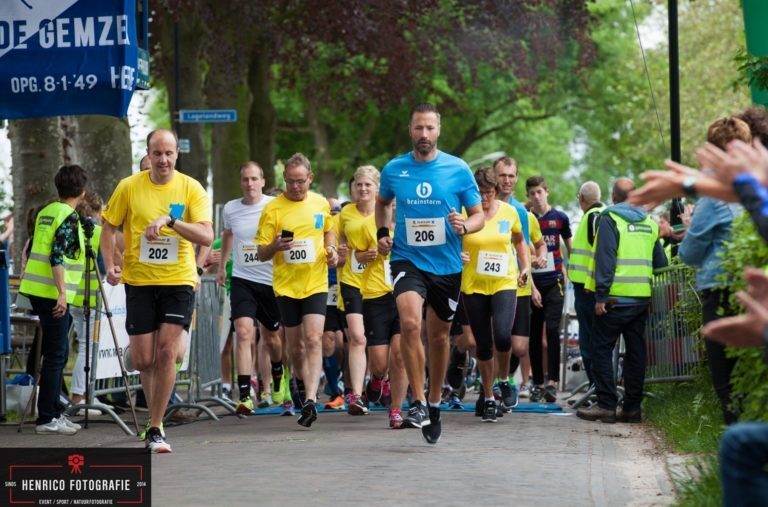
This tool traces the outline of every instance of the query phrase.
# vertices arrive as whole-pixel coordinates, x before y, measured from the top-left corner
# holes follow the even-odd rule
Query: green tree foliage
[[[768,414],[765,409],[768,404],[768,367],[765,362],[764,348],[729,349],[728,353],[739,358],[732,374],[734,398],[742,398],[741,407],[743,412],[739,420],[746,421],[762,420],[768,422]],[[739,232],[733,235],[732,241],[723,250],[722,264],[726,272],[724,281],[731,289],[732,294],[746,286],[743,276],[744,269],[749,266],[762,267],[768,266],[768,246],[758,234],[749,216],[745,214],[734,221],[733,230]],[[734,298],[732,302],[738,308],[738,303]]]

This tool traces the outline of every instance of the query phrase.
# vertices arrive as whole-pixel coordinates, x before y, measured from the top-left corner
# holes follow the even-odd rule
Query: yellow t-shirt
[[[517,211],[513,207],[506,203],[498,201],[499,208],[494,216],[486,221],[484,227],[480,231],[464,236],[462,242],[462,251],[469,252],[470,262],[463,266],[461,292],[468,294],[478,294],[491,295],[502,290],[517,290],[517,278],[519,273],[516,256],[512,244],[512,233],[522,233],[522,228]]]
[[[531,243],[529,245],[529,259],[533,257],[534,251],[533,244],[541,240],[542,236],[540,226],[537,218],[530,211],[528,212],[529,234]],[[529,275],[526,287],[518,288],[517,297],[526,296],[532,296],[532,277]]]
[[[196,264],[193,244],[168,227],[163,227],[160,232],[161,236],[158,240],[150,242],[144,239],[144,232],[149,223],[164,215],[171,215],[180,221],[191,223],[212,222],[212,207],[207,192],[197,180],[177,171],[169,183],[161,185],[153,183],[150,178],[150,171],[143,171],[121,180],[111,197],[103,213],[103,218],[116,227],[122,225],[125,242],[125,250],[122,271],[123,283],[140,286],[159,285],[189,285],[194,287],[197,282]]]
[[[362,215],[355,204],[349,204],[343,208],[339,215],[339,230],[343,233],[346,238],[348,250],[348,255],[345,263],[342,267],[339,279],[341,283],[361,289],[363,271],[365,270],[366,264],[357,262],[353,252],[356,250],[362,250],[365,243],[365,230],[364,223],[366,219],[374,215],[373,213],[368,217]]]
[[[294,246],[290,250],[277,252],[273,258],[274,272],[273,290],[277,296],[286,296],[296,299],[304,299],[314,294],[328,292],[328,270],[326,262],[326,251],[324,245],[324,233],[332,229],[332,224],[329,205],[326,199],[315,193],[309,192],[303,201],[291,201],[282,194],[268,203],[263,210],[255,243],[261,246],[269,244],[284,230],[292,231],[294,235]]]
[[[393,291],[390,267],[389,264],[389,255],[383,257],[379,254],[373,262],[367,264],[362,277],[361,295],[364,300],[381,297]],[[364,233],[365,243],[360,245],[360,250],[371,250],[377,248],[377,232],[375,216],[371,215],[364,220]],[[390,237],[394,234],[390,229]]]

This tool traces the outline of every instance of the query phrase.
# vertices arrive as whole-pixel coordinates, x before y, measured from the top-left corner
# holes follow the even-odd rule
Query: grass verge
[[[672,452],[694,456],[687,468],[688,473],[673,473],[677,494],[677,507],[716,507],[722,505],[717,455],[720,437],[724,429],[719,403],[712,387],[708,372],[700,372],[693,381],[676,383],[647,385],[646,388],[654,397],[647,397],[644,403],[645,420],[660,431]]]

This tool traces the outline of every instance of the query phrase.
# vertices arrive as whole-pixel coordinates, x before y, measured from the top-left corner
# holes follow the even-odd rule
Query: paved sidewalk
[[[436,447],[424,443],[419,430],[389,430],[386,412],[375,412],[368,416],[353,417],[343,413],[323,413],[309,431],[297,425],[294,418],[275,416],[254,416],[243,420],[228,415],[217,422],[204,420],[166,429],[174,453],[153,457],[152,484],[153,504],[163,506],[195,506],[284,505],[288,502],[301,505],[403,505],[634,506],[670,505],[674,497],[664,455],[643,425],[589,423],[578,419],[574,415],[508,414],[496,424],[483,424],[472,413],[444,413],[442,439]],[[30,424],[19,435],[14,427],[0,426],[0,447],[39,447],[142,446],[138,440],[127,436],[114,425],[96,420],[75,436],[37,436]]]

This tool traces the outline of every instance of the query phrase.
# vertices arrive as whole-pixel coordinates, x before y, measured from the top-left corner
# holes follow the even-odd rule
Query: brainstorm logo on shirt
[[[314,225],[315,229],[321,229],[323,228],[324,220],[324,215],[322,214],[314,214],[315,221]]]
[[[432,193],[432,186],[427,182],[422,182],[417,185],[415,189],[417,196],[421,199],[407,199],[407,203],[410,205],[441,205],[442,201],[438,199],[427,199]]]
[[[169,214],[173,217],[178,220],[182,218],[185,209],[185,205],[181,203],[170,203],[170,210]]]
[[[510,222],[507,220],[500,220],[498,224],[499,233],[502,234],[506,234],[510,232]]]

